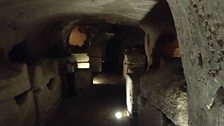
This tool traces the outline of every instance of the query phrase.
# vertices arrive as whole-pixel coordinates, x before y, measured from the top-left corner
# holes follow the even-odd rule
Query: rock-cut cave
[[[224,41],[224,0],[218,0],[101,0],[0,0],[0,126],[224,126],[224,88]]]

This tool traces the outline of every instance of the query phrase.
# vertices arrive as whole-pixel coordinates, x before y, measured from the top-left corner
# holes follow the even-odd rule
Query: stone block
[[[75,85],[76,91],[78,94],[83,92],[81,91],[88,91],[88,88],[89,90],[91,86],[93,81],[92,71],[89,69],[78,69],[75,73]]]
[[[61,99],[61,79],[58,75],[57,77],[51,78],[47,84],[43,87],[39,89],[34,91],[34,99],[36,104],[37,114],[37,118],[38,122],[42,122],[48,120],[54,112],[54,111],[59,103]]]
[[[90,57],[90,67],[93,72],[101,72],[102,70],[102,58],[92,57]]]
[[[135,116],[138,112],[138,102],[139,90],[140,80],[140,76],[129,74],[128,76],[127,74],[126,81],[126,101],[128,112],[130,116]]]
[[[15,97],[7,99],[8,100],[2,101],[0,103],[0,114],[1,112],[0,119],[0,126],[34,126],[34,125],[36,121],[36,115],[35,106],[33,98],[33,93],[32,91],[28,91],[26,92],[21,94]]]
[[[83,62],[89,62],[89,57],[87,53],[76,53],[72,55],[76,58],[76,60],[78,63]]]
[[[45,59],[41,61],[32,66],[29,67],[29,77],[30,75],[31,86],[33,90],[37,90],[38,89],[46,86],[46,84],[51,80],[49,79],[56,78],[59,74],[59,70],[57,62],[55,60]]]
[[[87,52],[88,50],[88,56],[93,57],[102,57],[103,56],[103,52],[102,54],[103,50],[102,47],[98,46],[92,46],[88,47],[88,48]]]
[[[30,89],[30,83],[27,68],[28,67],[24,64],[12,64],[8,65],[1,65],[0,68],[0,102],[6,99],[8,99],[16,96]]]

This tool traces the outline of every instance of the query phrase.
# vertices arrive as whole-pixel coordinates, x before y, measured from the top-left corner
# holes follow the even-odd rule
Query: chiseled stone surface
[[[223,72],[223,54],[223,42],[224,28],[223,30],[224,17],[223,10],[224,4],[223,0],[167,0],[171,9],[174,20],[181,49],[184,71],[187,83],[188,83],[189,123],[190,126],[220,126],[224,125],[223,119],[221,113],[216,113],[212,110],[215,105],[216,94],[219,94],[219,89],[224,85],[223,80],[224,76]],[[0,0],[0,37],[1,39],[0,48],[7,54],[11,47],[23,41],[28,32],[32,29],[35,31],[35,26],[44,22],[46,25],[53,21],[67,17],[75,17],[75,15],[89,15],[96,16],[101,19],[114,23],[138,21],[142,18],[152,5],[153,1],[149,0],[84,0],[34,0],[30,1],[26,0]],[[17,72],[6,72],[9,70],[3,70],[3,79],[1,79],[1,90],[8,87],[3,85],[9,82],[4,82],[5,78],[11,77],[12,73],[17,76]],[[149,39],[155,41],[159,31],[148,31],[156,35]],[[6,98],[6,96],[11,96],[15,93],[3,93],[0,97]],[[34,45],[33,40],[29,42],[35,46],[33,47],[39,49],[37,45],[42,42],[38,41]],[[217,110],[222,111],[223,107],[221,102]],[[150,42],[147,47],[153,47]],[[46,41],[45,44],[53,42]],[[147,53],[150,58],[151,53]],[[149,57],[147,62],[151,61]],[[146,50],[149,52],[153,50]],[[49,31],[55,31],[53,29]]]
[[[9,100],[7,99],[12,98],[30,89],[30,83],[27,69],[27,65],[23,64],[11,64],[7,65],[1,65],[0,68],[0,102],[4,101],[5,100]]]
[[[22,41],[24,37],[30,29],[34,28],[35,25],[45,22],[49,21],[53,21],[56,19],[70,18],[72,17],[76,18],[81,16],[79,15],[85,15],[94,16],[98,19],[102,19],[112,23],[115,22],[127,22],[125,23],[135,22],[139,21],[150,9],[156,2],[151,0],[93,0],[62,0],[64,1],[58,0],[35,0],[31,1],[23,0],[0,0],[0,14],[1,12],[0,19],[1,19],[0,24],[0,36],[1,40],[0,47],[10,47]]]
[[[211,2],[210,0],[202,0],[204,1],[196,0],[168,0],[174,19],[180,45],[182,54],[182,58],[185,76],[188,84],[188,94],[189,116],[189,126],[224,126],[224,121],[223,114],[224,104],[220,102],[218,106],[215,100],[216,94],[219,94],[220,89],[224,84],[223,77],[224,79],[224,59],[223,61],[224,55],[223,51],[224,39],[224,30],[223,26],[224,22],[224,13],[223,9],[224,5],[224,0],[215,0]]]
[[[37,118],[38,122],[42,122],[48,120],[54,112],[54,111],[57,107],[61,99],[61,79],[58,75],[57,77],[53,78],[49,81],[47,85],[46,84],[43,88],[37,89],[39,90],[34,91],[34,98],[36,106],[37,112]]]
[[[14,97],[6,100],[2,102],[0,102],[0,114],[1,112],[0,121],[0,126],[32,126],[35,124],[36,120],[36,115],[35,106],[33,98],[33,92],[31,91],[29,91],[22,94],[21,94],[15,98]]]
[[[29,69],[29,73],[31,84],[32,89],[35,90],[39,89],[40,88],[45,87],[50,80],[51,79],[57,77],[59,74],[59,68],[57,62],[54,60],[49,59],[46,59],[42,60],[34,65],[30,66]]]
[[[173,69],[177,65],[173,64],[175,65],[169,65],[160,70],[158,70],[155,72],[150,72],[145,74],[141,77],[140,84],[140,96],[145,98],[147,102],[155,107],[165,114],[175,125],[182,126],[188,126],[188,109],[187,98],[187,94],[184,90],[184,86],[185,80],[183,76],[179,73],[175,72]]]

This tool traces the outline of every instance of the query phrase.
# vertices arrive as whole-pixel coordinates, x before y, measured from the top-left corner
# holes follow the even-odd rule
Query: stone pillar
[[[126,100],[128,112],[129,116],[134,117],[136,117],[138,112],[138,98],[140,91],[139,92],[140,78],[140,73],[133,73],[135,74],[130,74],[126,75]]]
[[[143,54],[139,53],[136,49],[132,49],[125,52],[123,63],[123,75],[126,80],[126,100],[129,117],[130,116],[136,117],[137,116],[138,108],[138,98],[139,92],[140,76],[146,69],[145,64],[146,56]]]
[[[61,98],[61,79],[59,75],[57,62],[53,61],[55,60],[48,59],[44,59],[34,65],[29,67],[29,75],[30,75],[32,91],[34,92],[34,98],[36,106],[37,114],[37,121],[40,123],[45,121],[49,119],[54,112],[54,111],[59,103],[59,102]]]

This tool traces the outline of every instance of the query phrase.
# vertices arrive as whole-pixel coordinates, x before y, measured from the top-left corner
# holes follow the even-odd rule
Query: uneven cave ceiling
[[[114,23],[119,22],[128,23],[132,22],[135,23],[142,19],[151,8],[155,5],[156,1],[154,0],[0,0],[0,38],[2,38],[0,45],[0,47],[4,46],[6,42],[8,43],[12,42],[16,40],[17,41],[22,40],[26,33],[36,25],[38,25],[44,22],[51,21],[57,19],[73,18],[80,17],[86,15],[92,16],[92,18],[99,18],[99,19]]]
[[[145,15],[156,2],[155,1],[147,0],[1,0],[0,3],[0,17],[1,25],[4,25],[6,23],[13,22],[17,24],[32,24],[38,22],[42,20],[46,20],[47,18],[51,18],[59,16],[68,15],[86,15],[114,15],[133,20],[137,21],[143,18]]]

